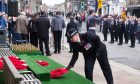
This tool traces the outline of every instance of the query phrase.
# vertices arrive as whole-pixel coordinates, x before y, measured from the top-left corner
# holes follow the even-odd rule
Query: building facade
[[[66,4],[65,8],[66,6],[66,10],[67,12],[72,11],[82,11],[87,9],[87,0],[66,0],[65,4]],[[92,0],[92,1],[93,1],[94,0]]]
[[[27,13],[31,13],[32,14],[40,11],[41,10],[42,0],[19,0],[18,3],[19,10],[23,10],[27,12]]]
[[[134,15],[135,16],[140,17],[140,0],[127,0],[126,4],[127,10],[127,15]]]
[[[107,14],[116,14],[121,15],[121,14],[123,10],[124,7],[125,9],[126,4],[125,6],[126,1],[124,0],[103,0],[102,14],[104,15]]]
[[[7,2],[8,4],[7,0],[0,0],[0,12],[6,12],[7,14],[8,10],[8,6]]]

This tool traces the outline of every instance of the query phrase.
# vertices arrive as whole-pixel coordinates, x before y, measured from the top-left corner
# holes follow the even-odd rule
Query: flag
[[[101,9],[102,7],[102,0],[98,0],[98,9]]]
[[[126,12],[124,6],[121,14],[121,18],[124,19],[126,18]]]

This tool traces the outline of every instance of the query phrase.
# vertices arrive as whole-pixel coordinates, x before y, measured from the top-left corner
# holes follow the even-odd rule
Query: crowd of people
[[[14,18],[16,17],[9,17],[8,20],[9,39],[11,39],[11,34],[17,33],[21,35],[22,40],[26,40],[32,44],[33,45],[39,48],[43,55],[51,56],[50,50],[49,47],[49,33],[53,33],[52,34],[54,38],[54,53],[61,53],[61,43],[62,33],[62,29],[66,27],[65,21],[64,20],[62,16],[61,17],[61,12],[57,11],[55,16],[53,17],[51,21],[50,20],[48,17],[48,15],[43,11],[27,16],[27,14],[23,11],[21,12],[20,12],[18,17]],[[43,45],[44,43],[45,47],[45,52],[44,50]]]
[[[110,32],[110,35],[111,39],[109,43],[113,44],[114,42],[118,42],[118,45],[123,45],[123,41],[126,44],[128,44],[129,40],[131,43],[130,47],[134,48],[135,47],[136,39],[138,39],[138,44],[140,44],[140,19],[135,17],[136,16],[129,16],[124,19],[120,17],[108,16],[104,17],[103,19],[101,27],[102,25],[102,32],[104,37],[104,41],[107,41],[107,37]]]

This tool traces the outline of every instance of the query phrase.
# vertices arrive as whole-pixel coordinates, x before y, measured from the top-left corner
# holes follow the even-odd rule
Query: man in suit
[[[120,17],[118,25],[118,29],[119,41],[118,45],[122,45],[123,43],[123,38],[124,28],[125,26],[123,21]]]
[[[129,38],[129,31],[130,23],[129,18],[126,18],[125,23],[125,29],[124,33],[125,43],[128,44]]]
[[[103,25],[103,30],[102,31],[104,36],[104,40],[102,41],[107,41],[108,28],[108,23],[107,18],[104,18]]]
[[[44,10],[43,12],[42,10],[41,15],[37,20],[37,24],[36,22],[37,28],[39,39],[39,44],[40,50],[44,56],[43,46],[43,42],[44,42],[46,51],[46,55],[49,56],[51,56],[49,48],[49,34],[50,22],[47,16],[46,17]]]
[[[135,19],[135,17],[131,17],[130,28],[129,26],[130,34],[131,46],[129,47],[134,48],[135,46],[136,35],[138,23]]]

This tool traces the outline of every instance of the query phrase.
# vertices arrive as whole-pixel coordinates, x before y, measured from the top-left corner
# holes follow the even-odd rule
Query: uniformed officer
[[[120,17],[118,25],[118,29],[119,41],[118,45],[122,45],[123,43],[123,38],[124,30],[125,26],[123,21]]]
[[[128,44],[129,38],[129,32],[130,22],[128,16],[125,21],[125,29],[124,33],[125,43]]]
[[[105,16],[103,23],[103,31],[102,32],[104,36],[104,40],[102,41],[107,41],[108,28],[108,22],[106,17]]]
[[[92,8],[90,11],[89,9],[89,13],[90,15],[87,20],[87,31],[91,30],[95,30],[96,28],[96,22],[101,22],[102,20],[102,18],[101,17],[97,17],[95,14],[95,12]]]
[[[92,81],[93,81],[93,70],[96,59],[97,59],[100,65],[107,82],[107,84],[113,84],[113,80],[112,73],[108,59],[107,54],[107,52],[105,44],[101,42],[99,36],[95,34],[93,30],[91,30],[87,32],[84,34],[78,34],[78,32],[73,28],[74,29],[70,29],[68,32],[69,38],[70,36],[72,43],[73,41],[73,55],[71,60],[67,68],[69,70],[73,67],[77,60],[79,55],[79,52],[82,52],[84,57],[85,63],[85,74],[86,78]]]
[[[115,21],[113,17],[111,19],[110,27],[109,28],[111,37],[111,41],[109,43],[113,44],[114,43],[115,31]]]
[[[119,24],[118,26],[119,20],[118,18],[115,18],[115,41],[118,42],[118,28]]]
[[[131,20],[129,30],[130,30],[130,34],[131,46],[129,47],[134,48],[135,47],[135,43],[136,37],[135,38],[137,29],[138,24],[134,17],[132,17]]]

